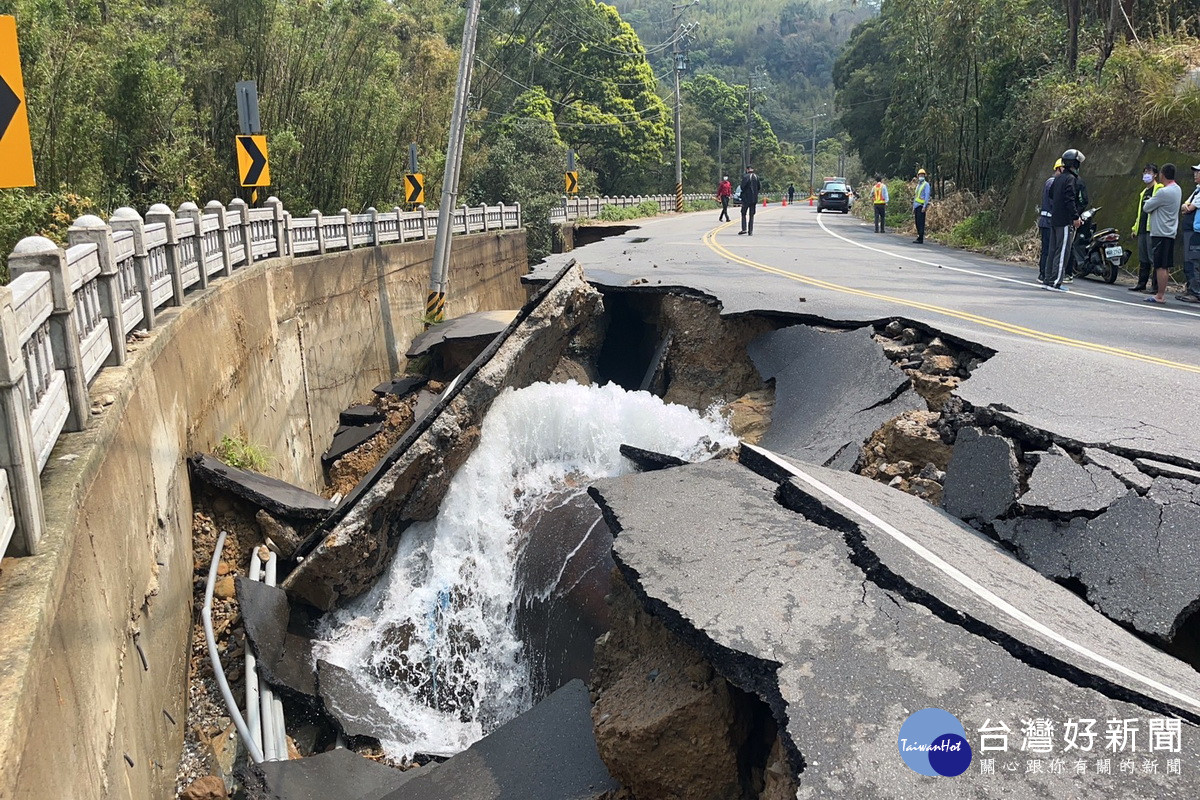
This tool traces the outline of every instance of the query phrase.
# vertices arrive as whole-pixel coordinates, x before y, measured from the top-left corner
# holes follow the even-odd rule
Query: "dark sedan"
[[[818,213],[824,210],[838,210],[844,213],[848,213],[850,206],[850,193],[849,188],[844,182],[836,181],[827,181],[819,193],[817,207]]]

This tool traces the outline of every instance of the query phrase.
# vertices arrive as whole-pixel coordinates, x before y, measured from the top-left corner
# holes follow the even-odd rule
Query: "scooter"
[[[1085,210],[1081,215],[1081,225],[1076,231],[1072,246],[1074,261],[1072,272],[1073,277],[1097,276],[1110,284],[1115,282],[1120,270],[1131,258],[1133,252],[1120,246],[1120,234],[1116,228],[1107,228],[1097,231],[1094,218],[1099,206]]]

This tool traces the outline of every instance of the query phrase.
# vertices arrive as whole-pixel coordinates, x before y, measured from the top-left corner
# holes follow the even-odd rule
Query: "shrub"
[[[214,454],[225,463],[232,467],[257,472],[264,472],[270,467],[274,460],[266,448],[250,442],[244,438],[225,435],[221,440]]]
[[[995,245],[1000,241],[1001,235],[998,216],[994,210],[984,210],[970,216],[953,227],[947,237],[946,241],[953,246],[971,249],[978,249]]]

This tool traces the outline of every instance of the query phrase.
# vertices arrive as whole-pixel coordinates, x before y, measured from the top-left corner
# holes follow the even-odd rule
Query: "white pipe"
[[[227,708],[238,732],[245,743],[252,759],[256,763],[261,763],[264,759],[261,748],[253,741],[245,721],[233,697],[221,664],[212,624],[212,598],[220,557],[226,536],[223,530],[219,535],[214,551],[205,590],[205,600],[202,609],[202,620],[205,632],[207,646],[215,677]]]
[[[288,752],[286,740],[286,726],[282,703],[278,696],[272,691],[270,695],[271,700],[269,712],[271,716],[271,726],[274,738],[272,747],[276,760],[288,760]],[[278,553],[271,552],[266,563],[265,574],[265,582],[270,586],[276,586],[278,563]]]
[[[244,642],[245,652],[245,691],[248,728],[255,742],[261,750],[263,744],[259,694],[259,682],[256,666],[256,660],[248,639]],[[249,568],[249,580],[254,581],[259,581],[261,572],[261,561],[256,547],[252,552]]]
[[[266,682],[260,680],[259,698],[260,702],[260,716],[262,728],[263,744],[262,750],[266,761],[273,761],[278,760],[275,744],[276,740],[274,728],[275,719],[273,709],[273,699],[272,692]]]

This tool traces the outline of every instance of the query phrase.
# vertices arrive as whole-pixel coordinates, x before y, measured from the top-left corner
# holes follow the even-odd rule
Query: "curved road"
[[[1190,405],[1200,387],[1200,309],[1171,300],[1166,307],[1141,303],[1144,296],[1092,280],[1077,280],[1066,295],[1042,290],[1032,269],[932,244],[918,246],[898,234],[874,234],[871,226],[850,215],[820,213],[805,205],[759,207],[754,237],[737,236],[738,221],[717,225],[713,211],[649,220],[638,229],[550,259],[540,272],[556,267],[569,257],[579,259],[590,281],[615,287],[639,283],[689,286],[719,298],[727,314],[758,310],[790,312],[837,322],[862,322],[900,316],[997,351],[962,386],[959,394],[976,406],[994,406],[1015,418],[1073,441],[1110,445],[1133,454],[1148,453],[1195,465],[1200,463],[1200,438]]]

